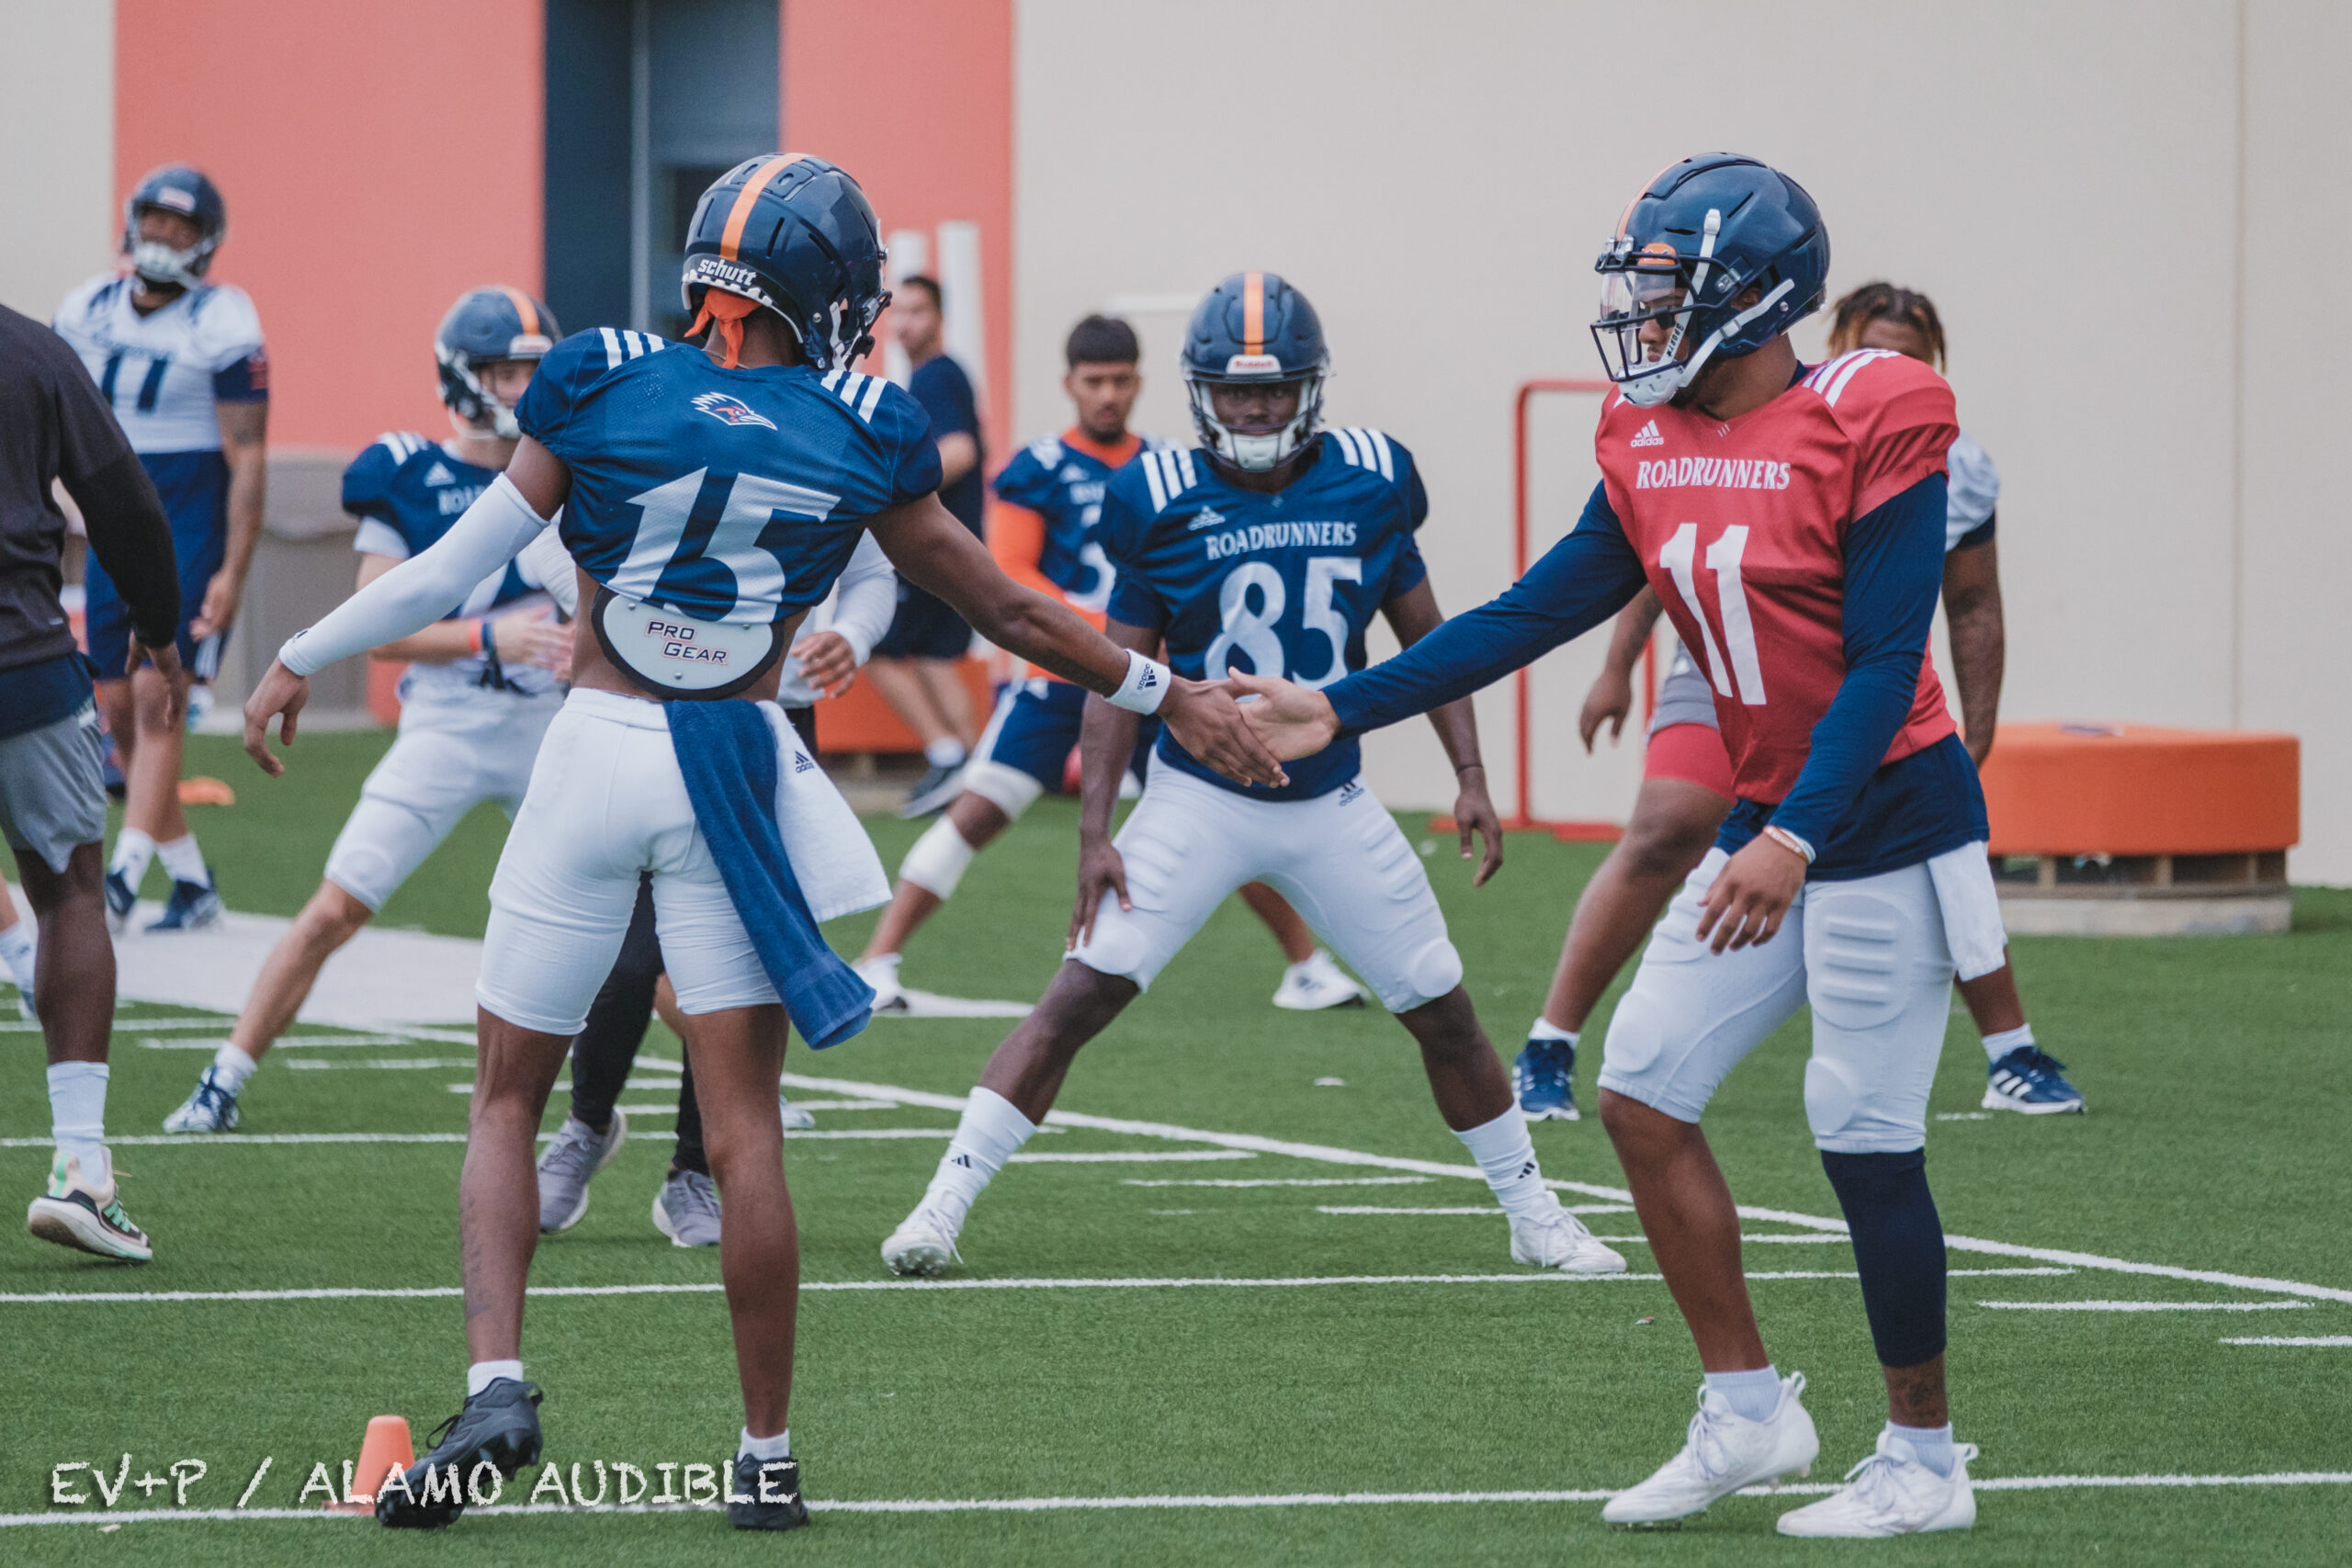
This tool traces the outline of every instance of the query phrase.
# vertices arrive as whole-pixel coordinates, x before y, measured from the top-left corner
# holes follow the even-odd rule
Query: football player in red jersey
[[[1577,1120],[1573,1083],[1576,1047],[1585,1021],[1686,876],[1700,863],[1735,799],[1730,760],[1717,726],[1709,679],[1687,650],[1678,647],[1650,719],[1643,783],[1626,831],[1580,896],[1550,990],[1513,1069],[1520,1103],[1531,1120]],[[1999,478],[1989,456],[1963,431],[1950,448],[1942,601],[1949,619],[1954,680],[1966,745],[1980,767],[1993,747],[2003,669],[2004,628],[1995,533]],[[2026,1016],[2006,953],[1989,974],[1959,973],[1959,988],[1982,1035],[1989,1062],[1983,1108],[2041,1115],[2083,1112],[2086,1100],[2064,1076],[2064,1065],[2041,1049]],[[1913,290],[1877,281],[1851,290],[1832,306],[1831,356],[1860,349],[1888,349],[1943,368],[1945,333],[1932,300]],[[1620,734],[1633,704],[1632,672],[1664,607],[1646,588],[1617,618],[1604,668],[1585,700],[1577,728],[1588,752],[1603,724]]]
[[[1698,1123],[1717,1084],[1802,1003],[1814,1013],[1805,1114],[1847,1220],[1891,1416],[1875,1450],[1836,1494],[1781,1517],[1782,1534],[1873,1537],[1973,1525],[1968,1446],[1954,1443],[1945,1393],[1944,1239],[1924,1170],[1925,1114],[1956,971],[1994,968],[2003,939],[1986,855],[1984,796],[1927,651],[1943,563],[1947,453],[1959,430],[1951,393],[1931,367],[1895,352],[1863,350],[1805,367],[1784,333],[1822,302],[1829,244],[1817,208],[1795,182],[1754,160],[1715,153],[1669,165],[1630,203],[1598,265],[1606,286],[1595,335],[1618,389],[1595,436],[1602,478],[1575,529],[1499,599],[1445,624],[1399,656],[1316,691],[1239,674],[1230,683],[1261,699],[1244,710],[1278,756],[1293,757],[1467,694],[1608,619],[1649,585],[1708,678],[1738,802],[1659,924],[1605,1043],[1600,1104],[1649,1244],[1696,1341],[1706,1379],[1684,1450],[1603,1509],[1611,1524],[1664,1524],[1746,1485],[1810,1467],[1819,1447],[1796,1374],[1778,1375],[1746,1292],[1737,1209]]]

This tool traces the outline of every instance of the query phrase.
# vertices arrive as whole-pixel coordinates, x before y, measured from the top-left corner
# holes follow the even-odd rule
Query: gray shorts
[[[103,840],[107,804],[102,773],[103,745],[94,700],[74,714],[42,728],[0,740],[0,830],[12,849],[37,853],[51,871],[62,874],[74,848]]]
[[[1658,688],[1649,734],[1679,724],[1701,724],[1712,728],[1719,728],[1713,694],[1706,675],[1701,671],[1687,649],[1678,643],[1666,674]]]

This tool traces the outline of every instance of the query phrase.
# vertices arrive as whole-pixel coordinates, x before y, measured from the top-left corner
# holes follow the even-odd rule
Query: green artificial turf
[[[793,1434],[818,1501],[1606,1489],[1636,1482],[1679,1443],[1698,1367],[1663,1285],[1640,1280],[807,1293]],[[2015,960],[2036,1032],[2086,1089],[2091,1115],[1931,1122],[1931,1174],[1950,1234],[2132,1261],[2352,1288],[2345,1227],[2352,893],[2308,890],[2287,936],[2130,942],[2020,939]],[[1670,1536],[1611,1534],[1589,1501],[825,1515],[800,1539],[737,1538],[708,1514],[480,1516],[424,1540],[345,1520],[96,1524],[0,1529],[0,1562],[274,1564],[333,1561],[594,1564],[794,1559],[850,1563],[1792,1562],[2343,1562],[2352,1532],[2352,1486],[1984,1490],[1975,1532],[1851,1548],[1781,1541],[1770,1529],[1786,1500],[1732,1498]],[[275,1461],[253,1506],[291,1507],[313,1462],[352,1459],[368,1416],[404,1412],[420,1436],[454,1407],[464,1355],[457,1302],[438,1299],[0,1304],[17,1350],[0,1363],[0,1516],[45,1512],[52,1464],[132,1457],[130,1508],[141,1475],[203,1458],[190,1506],[229,1507],[264,1454]],[[2223,1346],[2223,1336],[2352,1334],[2352,1304],[2243,1312],[2016,1312],[1982,1301],[2259,1302],[2279,1293],[2088,1267],[2060,1275],[1953,1278],[1950,1357],[1959,1437],[1981,1446],[1978,1476],[2248,1475],[2352,1472],[2352,1350]],[[967,1278],[1031,1280],[1513,1274],[1497,1217],[1324,1214],[1321,1206],[1458,1207],[1486,1201],[1474,1179],[1346,1188],[1135,1186],[1138,1180],[1389,1179],[1396,1172],[1266,1154],[1204,1162],[1016,1164],[983,1196],[963,1237]],[[1282,960],[1248,912],[1232,904],[1073,1069],[1062,1109],[1463,1166],[1401,1030],[1376,1010],[1300,1016],[1268,1007]],[[0,1292],[200,1292],[455,1284],[457,1144],[121,1147],[124,1197],[158,1247],[148,1268],[107,1268],[28,1240],[0,1243]],[[719,1459],[740,1422],[722,1299],[686,1293],[534,1298],[525,1346],[558,1464]],[[1058,962],[1075,856],[1073,808],[1046,800],[982,859],[905,961],[909,984],[957,996],[1034,998]],[[263,781],[226,742],[199,739],[191,766],[235,784],[240,802],[194,818],[233,908],[289,914],[305,897],[381,737],[305,737],[287,781]],[[1502,877],[1476,893],[1442,840],[1430,863],[1482,1014],[1507,1054],[1535,1010],[1594,849],[1515,836]],[[809,1281],[878,1280],[877,1244],[919,1196],[944,1139],[797,1140],[787,1147]],[[336,1058],[435,1057],[461,1065],[401,1071],[263,1071],[245,1094],[245,1133],[463,1131],[464,1045],[336,1050]],[[1758,1280],[1753,1293],[1778,1363],[1807,1373],[1826,1481],[1868,1450],[1883,1405],[1852,1280]],[[1837,1213],[1804,1124],[1802,1020],[1758,1050],[1710,1109],[1709,1135],[1743,1202],[1819,1216]],[[716,1255],[672,1248],[647,1222],[670,1122],[644,1114],[579,1227],[541,1245],[538,1286],[715,1282]],[[787,1072],[961,1095],[1006,1027],[1001,1021],[885,1020],[836,1051],[789,1054]],[[385,909],[387,921],[475,936],[503,823],[483,811]],[[110,1129],[146,1134],[187,1090],[202,1055],[145,1048],[139,1021],[187,1009],[126,1008],[116,1039]],[[1605,1187],[1621,1178],[1592,1120],[1535,1129],[1547,1176]],[[15,1032],[0,1089],[0,1135],[45,1133],[38,1039]],[[1931,1109],[1974,1113],[1984,1060],[1964,1015],[1955,1016]],[[1077,1128],[1037,1138],[1032,1151],[1204,1152],[1201,1145]],[[1750,1246],[1751,1271],[1850,1269],[1836,1243]],[[820,1111],[820,1130],[949,1127],[946,1110]],[[625,1105],[671,1101],[673,1076],[644,1065]],[[17,1146],[0,1164],[29,1197],[46,1153]],[[919,825],[869,824],[892,865]],[[2044,1266],[1955,1248],[1955,1269]],[[1631,1214],[1592,1214],[1600,1235],[1635,1235]],[[657,1025],[647,1055],[674,1062],[679,1043]],[[1589,1110],[1598,1049],[1585,1051],[1577,1088]],[[854,952],[872,917],[830,929]]]

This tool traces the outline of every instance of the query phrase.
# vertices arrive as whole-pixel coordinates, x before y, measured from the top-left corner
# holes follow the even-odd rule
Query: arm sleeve
[[[1601,488],[1597,486],[1576,526],[1498,599],[1448,621],[1395,657],[1342,679],[1326,689],[1346,735],[1380,728],[1465,696],[1611,617],[1636,594],[1645,581],[1637,558]]]
[[[579,615],[577,578],[573,562],[555,526],[544,527],[514,558],[526,581],[547,592],[565,616],[576,620]]]
[[[987,546],[1001,570],[1014,581],[1058,599],[1062,591],[1042,573],[1041,566],[1046,526],[1042,515],[1031,508],[1001,500],[989,511]]]
[[[296,634],[279,650],[278,659],[291,672],[306,676],[332,663],[410,635],[454,613],[484,579],[502,569],[547,527],[510,481],[502,474],[433,547],[392,568],[307,630]]]
[[[873,648],[887,631],[897,608],[897,577],[887,557],[870,533],[863,536],[837,581],[837,598],[830,628],[848,640],[860,666],[868,660]]]
[[[1770,820],[1818,848],[1851,807],[1862,786],[1883,763],[1915,700],[1942,579],[1946,486],[1941,473],[1929,476],[1856,521],[1848,528],[1844,548],[1845,584],[1842,633],[1846,673],[1836,695],[1811,732],[1809,756],[1793,786]]]
[[[179,626],[181,604],[174,538],[153,481],[137,457],[126,449],[117,459],[94,473],[67,473],[61,478],[82,513],[91,548],[131,611],[133,626],[144,646],[158,649],[173,641]]]

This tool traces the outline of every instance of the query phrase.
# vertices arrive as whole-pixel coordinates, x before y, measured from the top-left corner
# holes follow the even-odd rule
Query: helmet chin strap
[[[131,253],[132,270],[142,282],[164,287],[193,287],[199,276],[196,269],[205,254],[203,246],[177,250],[159,241],[141,241],[134,244]]]

